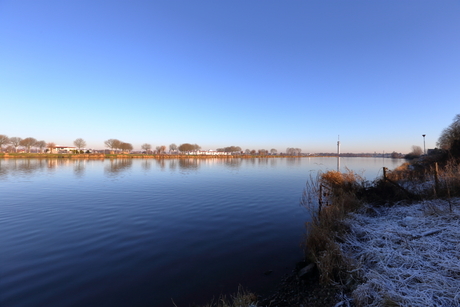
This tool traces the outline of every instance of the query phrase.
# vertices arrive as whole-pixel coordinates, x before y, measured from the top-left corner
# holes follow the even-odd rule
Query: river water
[[[283,275],[291,271],[297,261],[302,260],[303,252],[300,245],[305,233],[304,223],[309,219],[308,213],[299,203],[306,181],[318,171],[337,170],[337,158],[210,159],[193,159],[154,160],[132,159],[122,160],[18,159],[0,160],[0,306],[174,306],[185,307],[194,302],[203,304],[221,293],[234,293],[240,284],[254,292],[264,294],[273,289]],[[383,166],[393,169],[404,161],[376,158],[341,158],[340,170],[351,169],[371,180],[380,175]]]

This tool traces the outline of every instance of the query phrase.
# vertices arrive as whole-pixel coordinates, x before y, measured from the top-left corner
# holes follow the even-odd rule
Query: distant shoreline
[[[298,156],[286,155],[196,155],[174,154],[156,154],[152,155],[146,154],[64,154],[32,153],[0,153],[0,158],[3,159],[31,158],[46,159],[179,159],[186,158],[209,159],[218,159],[241,158],[245,159],[258,158],[299,158],[322,157],[336,157],[338,156],[312,155],[306,156],[302,155]]]

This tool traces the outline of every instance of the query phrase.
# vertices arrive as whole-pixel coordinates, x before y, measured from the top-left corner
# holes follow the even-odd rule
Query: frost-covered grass
[[[343,254],[353,261],[363,281],[353,292],[354,301],[359,306],[460,306],[460,198],[455,198],[448,200],[435,200],[423,201],[409,205],[398,205],[390,207],[369,208],[365,206],[356,212],[350,214],[345,221],[349,227],[349,233],[342,238],[343,242],[339,243]]]

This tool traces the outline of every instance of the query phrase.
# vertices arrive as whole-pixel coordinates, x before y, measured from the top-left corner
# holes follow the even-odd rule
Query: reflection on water
[[[105,173],[111,176],[111,175],[115,175],[128,170],[132,167],[133,163],[133,159],[111,159],[108,165],[106,165],[104,169]]]
[[[288,165],[295,166],[300,166],[303,158],[299,157],[295,158],[297,157],[288,157],[290,158],[286,158],[287,162]],[[308,159],[310,159],[309,157]]]
[[[147,171],[151,169],[152,164],[150,160],[144,160],[141,164],[142,169],[146,170]]]
[[[237,169],[241,167],[242,163],[242,159],[226,159],[224,160],[223,161],[224,165],[230,168],[232,168]]]
[[[196,170],[199,168],[201,160],[197,159],[189,158],[191,159],[180,159],[178,165],[181,170]]]
[[[79,159],[74,161],[74,166],[73,168],[75,176],[79,177],[83,177],[85,173],[86,161],[87,160],[83,160]]]
[[[138,161],[141,168],[146,171],[151,171],[154,167],[163,171],[167,169],[173,172],[178,169],[182,171],[197,171],[203,166],[219,165],[236,170],[250,165],[255,166],[269,166],[273,168],[278,167],[281,162],[292,167],[300,167],[307,162],[315,165],[322,169],[325,167],[322,158],[291,157],[282,159],[276,158],[222,158],[208,159],[192,158],[170,159],[155,159]],[[26,176],[33,173],[46,172],[54,172],[57,168],[64,167],[73,166],[73,172],[76,177],[84,177],[88,161],[99,162],[105,165],[104,170],[104,174],[110,177],[130,170],[133,166],[133,159],[115,159],[99,160],[77,159],[10,159],[8,160],[0,159],[0,179],[4,179],[10,176]],[[335,169],[340,172],[346,169],[350,169],[358,173],[360,171],[366,171],[366,167],[362,168],[358,168],[355,164],[361,163],[359,158],[343,158],[337,157]],[[400,165],[402,160],[384,159],[381,164],[391,167],[395,167]],[[367,158],[368,163],[377,160]]]
[[[159,166],[161,170],[164,170],[166,166],[166,163],[164,159],[157,159],[156,162],[157,166]]]

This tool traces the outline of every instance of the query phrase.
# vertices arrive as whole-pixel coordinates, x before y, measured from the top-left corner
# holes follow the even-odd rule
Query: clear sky
[[[422,134],[426,134],[426,148],[434,148],[440,134],[460,111],[460,1],[387,0],[381,1],[214,0],[204,1],[79,0],[75,1],[51,0],[0,0],[0,134],[25,138],[32,137],[61,145],[72,145],[76,138],[86,139],[89,148],[104,149],[104,141],[113,137],[129,143],[137,150],[145,142],[154,146],[195,142],[207,150],[233,145],[248,149],[277,149],[282,152],[288,147],[299,147],[305,152],[335,152],[339,134],[343,152],[410,152],[412,144],[423,147]]]

